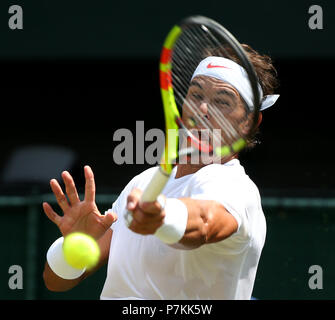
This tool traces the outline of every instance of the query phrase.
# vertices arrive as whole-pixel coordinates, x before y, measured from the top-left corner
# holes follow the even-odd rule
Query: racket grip
[[[168,180],[170,175],[162,171],[163,170],[159,167],[149,184],[144,191],[141,198],[141,202],[148,202],[155,201],[157,198],[161,193]]]

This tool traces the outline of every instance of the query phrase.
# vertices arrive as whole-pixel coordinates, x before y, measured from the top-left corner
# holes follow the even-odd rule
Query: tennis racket
[[[217,159],[228,158],[237,153],[246,146],[249,138],[257,126],[260,107],[260,91],[256,73],[243,48],[231,33],[218,23],[208,18],[201,16],[192,16],[183,20],[172,28],[167,36],[162,49],[159,68],[160,85],[165,117],[166,135],[165,147],[159,168],[142,194],[141,201],[155,201],[167,182],[174,166],[182,159],[188,159],[194,155],[206,156],[213,161]],[[234,79],[234,73],[231,67],[235,62],[241,69],[244,85],[249,93],[243,97],[231,87],[230,83],[215,77],[215,72],[226,69],[229,79]],[[194,73],[200,63],[205,71],[194,77]],[[217,63],[211,61],[211,57],[227,58]],[[206,57],[212,62],[206,62]]]

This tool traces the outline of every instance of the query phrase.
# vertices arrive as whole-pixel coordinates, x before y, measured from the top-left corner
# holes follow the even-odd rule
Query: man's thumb
[[[114,212],[110,209],[106,211],[104,217],[104,224],[109,227],[115,222],[116,222],[118,218],[116,213]]]

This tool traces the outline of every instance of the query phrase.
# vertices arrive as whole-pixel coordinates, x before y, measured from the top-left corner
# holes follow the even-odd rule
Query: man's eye
[[[191,95],[193,99],[198,101],[203,99],[203,96],[199,94],[194,93],[194,94]]]
[[[214,101],[215,105],[225,107],[230,107],[230,105],[226,100],[218,99]]]

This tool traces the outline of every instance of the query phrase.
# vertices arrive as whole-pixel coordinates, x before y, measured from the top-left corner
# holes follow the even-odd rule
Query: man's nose
[[[203,115],[207,118],[208,118],[208,104],[205,102],[201,102],[200,106],[199,108]]]

